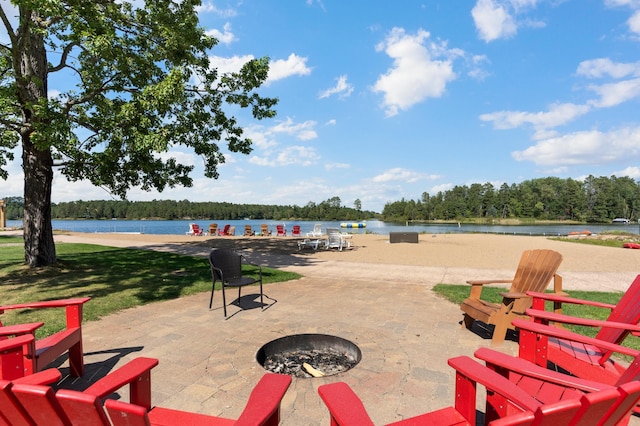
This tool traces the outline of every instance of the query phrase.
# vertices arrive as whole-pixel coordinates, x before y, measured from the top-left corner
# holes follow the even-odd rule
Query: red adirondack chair
[[[542,293],[528,293],[533,299],[532,308],[526,311],[535,323],[542,324],[556,323],[575,324],[599,328],[594,340],[584,340],[569,331],[551,336],[539,333],[529,327],[529,332],[521,335],[520,356],[543,366],[550,362],[577,376],[615,385],[628,367],[611,358],[612,350],[608,350],[602,346],[601,342],[621,345],[628,334],[640,332],[638,324],[640,320],[640,275],[638,275],[616,305],[602,303]],[[599,321],[564,315],[544,311],[545,301],[549,301],[557,305],[569,303],[612,310],[606,321]]]
[[[70,376],[77,377],[84,375],[84,365],[82,343],[82,313],[83,305],[91,299],[90,297],[78,298],[17,304],[0,306],[0,314],[7,310],[28,309],[65,308],[66,316],[66,328],[50,336],[39,340],[35,340],[36,330],[45,324],[41,322],[4,326],[0,323],[0,341],[16,336],[31,335],[35,339],[25,346],[23,368],[2,368],[0,379],[11,380],[42,370],[61,355],[68,351],[69,355]],[[0,363],[7,366],[16,362],[16,358],[0,353]]]
[[[293,225],[291,235],[294,236],[301,236],[301,229],[299,225]]]
[[[218,235],[220,236],[224,236],[228,235],[229,230],[231,225],[230,224],[226,224],[223,228],[222,230],[218,230]]]
[[[64,425],[80,424],[125,426],[140,425],[214,425],[226,424],[243,425],[262,425],[275,426],[279,421],[280,403],[291,381],[291,377],[268,373],[262,377],[252,392],[243,412],[237,421],[207,415],[151,406],[151,378],[150,370],[159,363],[155,358],[137,358],[100,380],[83,392],[62,389],[56,392],[51,387],[16,383],[8,391],[10,395],[19,406],[33,421],[29,424]],[[130,389],[130,403],[109,399],[103,404],[101,400],[127,384]],[[0,398],[0,412],[4,413],[5,406]]]
[[[203,235],[203,231],[199,226],[199,225],[194,223],[190,223],[189,227],[190,227],[189,231],[185,233],[188,235],[193,236],[201,236]]]
[[[286,236],[286,230],[284,226],[285,225],[276,225],[276,236]]]
[[[577,394],[572,398],[549,404],[542,404],[524,390],[495,372],[466,357],[457,357],[449,360],[449,365],[456,369],[455,405],[393,423],[395,426],[403,425],[431,424],[436,425],[476,425],[476,384],[482,384],[487,390],[485,421],[490,424],[509,425],[531,425],[535,424],[566,425],[574,424],[579,421],[584,425],[595,425],[628,417],[631,409],[640,398],[640,382],[633,382],[621,388],[610,388],[585,395]],[[346,383],[340,382],[319,386],[318,391],[330,412],[332,426],[365,426],[374,424],[362,402]]]
[[[631,391],[630,385],[639,385],[640,381],[634,379],[620,382],[614,385],[579,378],[542,367],[521,358],[515,357],[487,348],[479,348],[474,355],[485,362],[488,368],[502,375],[518,387],[523,389],[541,403],[550,404],[558,401],[571,400],[590,394],[609,390],[620,389]],[[486,397],[491,402],[487,404],[488,417],[502,417],[510,413],[510,411],[501,411],[497,413],[489,412],[494,407],[508,407],[508,402],[498,395]],[[632,410],[640,397],[640,393],[635,401],[626,401],[631,406],[623,406],[624,415],[618,414],[606,424],[613,424],[624,425],[628,423]],[[640,354],[636,359],[636,365],[640,358]]]

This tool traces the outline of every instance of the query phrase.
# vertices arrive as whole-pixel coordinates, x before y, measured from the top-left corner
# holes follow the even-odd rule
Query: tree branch
[[[7,31],[10,40],[12,45],[14,45],[16,37],[15,32],[5,12],[3,7],[0,7],[0,18],[2,21]],[[1,45],[0,46],[9,50],[10,50],[9,46]]]
[[[66,67],[66,60],[69,54],[74,47],[79,46],[79,44],[80,43],[74,42],[66,46],[65,47],[62,53],[61,57],[60,62],[57,66],[49,68],[48,72],[51,73],[59,71],[65,67]]]

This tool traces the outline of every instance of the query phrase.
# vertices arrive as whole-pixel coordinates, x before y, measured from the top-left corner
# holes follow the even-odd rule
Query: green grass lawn
[[[470,292],[470,285],[437,284],[433,289],[434,292],[448,301],[457,305],[460,305],[464,299],[468,297]],[[585,306],[567,304],[563,306],[563,314],[585,318],[593,319],[606,320],[610,312],[608,309]],[[617,304],[623,293],[615,292],[571,291],[569,296],[574,298],[592,300],[612,304]],[[482,291],[482,299],[490,302],[499,303],[503,300],[500,293],[509,290],[505,287],[491,286],[485,286]],[[598,329],[583,326],[567,325],[567,328],[575,332],[594,337]],[[625,346],[640,350],[640,338],[632,336],[628,336],[624,343]],[[552,311],[553,307],[551,303],[547,302],[546,310]]]
[[[84,305],[84,321],[92,321],[121,310],[141,305],[168,300],[196,293],[210,291],[212,279],[208,259],[170,253],[109,247],[96,245],[63,243],[55,245],[58,261],[55,266],[31,269],[24,264],[24,249],[22,245],[13,245],[13,239],[3,237],[0,241],[0,304],[4,305],[27,302],[89,296],[93,299]],[[41,321],[46,324],[38,332],[38,339],[64,328],[65,317],[63,308],[32,310],[7,311],[0,317],[4,325]],[[262,267],[264,284],[281,282],[299,278],[299,274]],[[256,273],[257,269],[247,265],[244,270],[249,275]],[[23,242],[19,237],[16,242]]]

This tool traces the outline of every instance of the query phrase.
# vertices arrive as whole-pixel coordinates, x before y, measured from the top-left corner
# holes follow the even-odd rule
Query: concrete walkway
[[[376,424],[384,424],[451,405],[454,400],[454,371],[446,364],[449,358],[460,355],[470,355],[481,346],[489,346],[489,341],[460,327],[462,315],[458,307],[439,298],[430,289],[437,282],[463,282],[471,277],[486,277],[487,271],[459,268],[453,269],[340,262],[254,253],[255,260],[262,264],[303,273],[304,279],[265,286],[266,305],[263,311],[254,288],[243,289],[242,308],[229,306],[230,318],[223,318],[221,293],[216,293],[213,310],[208,310],[209,294],[201,294],[127,310],[84,326],[84,349],[86,354],[87,374],[73,383],[68,378],[61,386],[81,389],[136,356],[156,357],[161,361],[152,374],[153,404],[159,406],[234,418],[240,414],[252,388],[265,372],[255,359],[256,352],[267,342],[290,334],[317,333],[340,336],[358,345],[362,352],[362,360],[353,370],[334,376],[310,379],[295,378],[282,404],[282,425],[329,425],[328,413],[317,393],[318,386],[335,381],[346,381],[361,398]],[[143,244],[138,247],[207,256],[210,247],[178,244],[165,244],[152,247]],[[623,282],[628,285],[635,276],[628,273],[588,276],[589,283]],[[518,345],[508,340],[500,350],[515,355]],[[129,397],[125,389],[119,396]],[[513,271],[498,271],[510,275]]]

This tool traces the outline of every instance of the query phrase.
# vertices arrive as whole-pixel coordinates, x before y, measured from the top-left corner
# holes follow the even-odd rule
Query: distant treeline
[[[584,181],[551,177],[528,180],[518,184],[502,184],[497,190],[491,183],[456,186],[450,190],[431,195],[424,192],[421,200],[404,200],[387,203],[382,212],[382,220],[462,220],[469,218],[506,219],[510,218],[544,220],[569,220],[592,223],[609,223],[615,218],[625,218],[634,221],[640,217],[640,187],[636,181],[628,177],[599,177],[589,176]]]
[[[343,206],[339,197],[334,197],[319,203],[309,202],[305,207],[247,204],[237,204],[218,202],[192,202],[187,200],[177,201],[172,200],[136,201],[102,200],[65,202],[52,204],[52,219],[154,219],[163,219],[168,220],[179,219],[238,220],[246,218],[255,219],[278,220],[296,219],[303,220],[363,220],[375,217],[376,213]],[[5,199],[7,207],[6,211],[8,220],[21,220],[23,216],[23,199],[19,197],[10,197]],[[360,207],[360,202],[356,199],[354,207]]]

